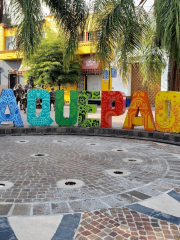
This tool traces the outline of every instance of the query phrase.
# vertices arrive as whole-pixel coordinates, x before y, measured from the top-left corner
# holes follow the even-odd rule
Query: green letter
[[[79,112],[78,119],[78,126],[81,127],[99,127],[100,123],[99,119],[88,119],[87,117],[88,113],[96,113],[96,105],[88,105],[88,99],[100,99],[100,91],[79,91],[78,98],[78,108]]]
[[[64,104],[64,91],[60,90],[56,90],[56,94],[55,109],[55,119],[56,123],[60,126],[72,126],[76,124],[77,120],[78,102],[78,91],[70,91],[70,109],[69,118],[67,118],[63,116]]]

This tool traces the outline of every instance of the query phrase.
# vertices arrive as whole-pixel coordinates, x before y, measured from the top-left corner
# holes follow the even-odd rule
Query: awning
[[[18,71],[17,72],[18,75],[22,75],[23,73],[24,72],[30,69],[29,67],[25,66],[23,66],[22,63]]]
[[[89,55],[84,55],[83,57],[82,72],[84,74],[88,73],[101,74],[102,72],[102,67],[100,63],[101,62],[98,62],[95,60]]]

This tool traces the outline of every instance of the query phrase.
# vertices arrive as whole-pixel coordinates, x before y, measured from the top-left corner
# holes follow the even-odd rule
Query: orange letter
[[[154,121],[150,105],[148,97],[147,92],[141,91],[136,91],[133,96],[129,109],[124,122],[123,129],[133,129],[134,127],[134,125],[138,125],[142,126],[143,125],[145,130],[148,131],[155,131],[155,128]],[[138,117],[138,114],[140,111],[141,117]]]
[[[112,116],[117,116],[121,115],[125,112],[126,106],[126,97],[124,93],[123,92],[115,91],[102,91],[101,102],[101,127],[108,127],[106,128],[112,127]],[[112,108],[112,100],[115,100],[115,108]]]
[[[164,132],[168,132],[170,133],[174,132],[179,133],[180,131],[180,92],[170,91],[164,91],[157,93],[156,97],[155,106],[155,125],[158,131]]]

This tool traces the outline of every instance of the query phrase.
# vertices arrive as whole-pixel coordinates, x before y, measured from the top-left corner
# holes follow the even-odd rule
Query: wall
[[[1,75],[1,85],[5,86],[3,87],[6,88],[8,87],[8,76],[9,72],[7,72],[11,69],[16,69],[18,70],[21,64],[21,60],[10,60],[8,61],[0,61]],[[21,85],[23,81],[21,79]],[[1,87],[2,89],[2,86]]]
[[[132,65],[131,78],[131,92],[132,96],[135,91],[146,91],[148,92],[149,100],[151,105],[155,105],[155,99],[156,95],[160,90],[161,92],[161,79],[156,83],[145,84],[143,85],[142,81],[142,77],[139,70],[139,65],[138,63],[133,66]]]
[[[129,77],[129,81],[126,86],[125,83],[124,85],[122,78],[122,77],[118,71],[117,72],[117,77],[113,78],[112,79],[112,91],[120,91],[124,93],[127,97],[130,96],[131,96],[131,81]]]

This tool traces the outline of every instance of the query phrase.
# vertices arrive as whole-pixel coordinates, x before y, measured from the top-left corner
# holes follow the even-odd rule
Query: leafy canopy
[[[63,56],[65,49],[67,45],[67,41],[63,35],[58,35],[54,32],[48,28],[48,33],[46,34],[46,38],[42,40],[40,45],[36,52],[32,55],[31,55],[30,59],[25,61],[24,65],[28,66],[31,68],[23,74],[27,79],[27,76],[31,76],[35,77],[35,83],[41,85],[39,84],[44,84],[52,86],[57,84],[59,85],[67,83],[73,83],[78,82],[81,69],[80,70],[81,60],[79,56],[75,56],[73,60],[69,61],[69,68],[65,69],[63,65]]]

